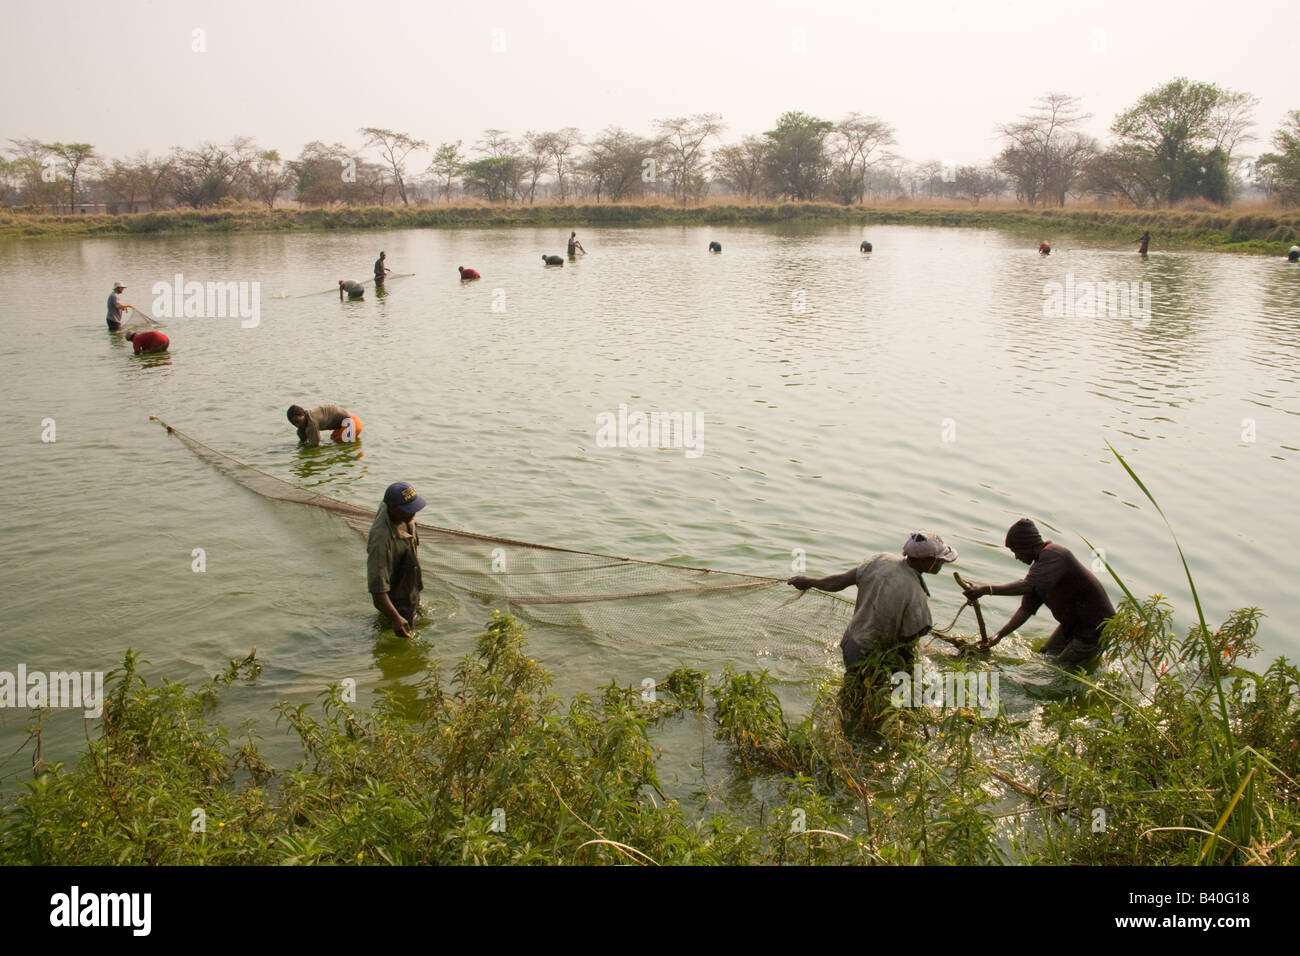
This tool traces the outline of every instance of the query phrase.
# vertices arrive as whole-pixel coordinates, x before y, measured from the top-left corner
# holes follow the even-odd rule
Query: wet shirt
[[[1022,598],[1021,609],[1032,616],[1044,603],[1070,639],[1078,638],[1090,642],[1097,638],[1096,629],[1105,619],[1114,615],[1114,609],[1101,583],[1091,571],[1080,563],[1068,549],[1048,541],[1032,565],[1024,580],[1034,588]]]
[[[364,293],[364,287],[360,284],[353,280],[346,280],[341,288],[351,297],[361,297]]]
[[[576,251],[577,242],[576,238],[571,238],[568,242],[567,252],[569,256],[575,255]]]
[[[152,352],[165,351],[169,346],[171,340],[163,333],[151,330],[137,333],[131,338],[134,354],[138,355],[144,352]]]
[[[374,266],[374,274],[377,280],[382,280],[386,272],[385,260],[381,258],[375,261]]]
[[[120,324],[122,311],[120,298],[117,292],[113,290],[108,297],[107,302],[107,310],[106,321],[111,325]]]
[[[410,535],[403,533],[391,522],[386,505],[381,504],[369,532],[367,552],[367,581],[369,591],[373,594],[388,593],[394,606],[409,620],[411,613],[418,607],[422,585],[422,572],[418,558],[418,533],[412,521]]]
[[[856,571],[857,594],[854,616],[844,633],[840,646],[847,651],[855,648],[862,653],[905,642],[929,629],[932,623],[928,600],[929,593],[919,572],[912,568],[903,557],[889,554],[877,554],[863,562]]]
[[[324,405],[307,412],[307,421],[304,426],[298,428],[299,439],[309,445],[319,445],[322,431],[329,432],[341,427],[344,421],[349,418],[347,412],[341,407],[334,405]]]

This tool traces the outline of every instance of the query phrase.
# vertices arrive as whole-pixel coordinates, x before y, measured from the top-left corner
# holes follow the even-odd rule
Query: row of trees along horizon
[[[972,202],[1010,195],[1025,205],[1065,206],[1067,198],[1093,197],[1142,208],[1166,207],[1191,198],[1222,205],[1248,192],[1258,192],[1285,206],[1300,205],[1300,110],[1291,110],[1269,140],[1275,149],[1253,157],[1241,155],[1240,146],[1261,139],[1253,133],[1256,96],[1179,77],[1151,91],[1114,119],[1106,145],[1081,130],[1089,115],[1078,97],[1052,92],[1039,97],[1025,114],[996,128],[1002,150],[986,164],[957,166],[934,160],[915,164],[894,153],[895,131],[887,121],[853,112],[837,123],[800,112],[783,113],[772,130],[723,145],[721,115],[705,113],[656,121],[649,137],[612,126],[588,140],[577,128],[525,133],[518,139],[492,128],[468,151],[461,141],[433,145],[404,132],[374,127],[361,128],[362,148],[312,141],[291,161],[247,138],[174,150],[163,158],[102,159],[91,144],[14,139],[7,155],[0,155],[0,200],[5,206],[36,212],[90,211],[89,205],[120,213],[254,201],[269,207],[289,199],[308,206],[440,202],[463,196],[494,202],[657,200],[687,206],[721,194],[753,200],[831,201],[843,204],[905,198],[951,198]]]

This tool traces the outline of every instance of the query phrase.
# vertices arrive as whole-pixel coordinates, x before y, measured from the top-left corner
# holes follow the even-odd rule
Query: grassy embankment
[[[754,204],[726,203],[684,208],[642,203],[610,204],[499,204],[310,209],[235,206],[206,210],[175,210],[126,216],[56,216],[0,212],[0,239],[194,234],[198,233],[506,226],[588,227],[592,226],[727,225],[796,223],[896,224],[1011,229],[1053,239],[1064,234],[1127,244],[1147,229],[1153,233],[1153,248],[1195,249],[1276,255],[1300,240],[1300,212],[1272,210],[1249,204],[1237,211],[1100,209],[1088,208],[1043,209],[1003,205],[982,207],[948,204],[919,205],[912,203],[846,207],[821,203]]]
[[[1283,864],[1300,862],[1300,671],[1280,658],[1261,673],[1245,669],[1262,614],[1248,607],[1211,629],[1197,604],[1197,622],[1181,640],[1172,631],[1170,609],[1159,595],[1138,602],[1117,578],[1127,597],[1106,631],[1105,666],[1090,677],[1064,674],[1035,724],[966,708],[894,707],[887,687],[867,702],[871,732],[847,728],[833,682],[821,688],[808,718],[788,722],[767,675],[727,671],[713,679],[685,667],[671,673],[648,703],[638,687],[609,686],[563,703],[549,692],[549,674],[527,655],[522,627],[504,614],[490,620],[476,651],[446,677],[435,661],[416,692],[359,711],[331,686],[317,705],[278,706],[279,718],[302,743],[298,766],[274,769],[261,757],[254,727],[231,733],[210,720],[212,701],[261,669],[253,654],[198,690],[171,683],[147,685],[132,654],[113,676],[102,720],[75,769],[39,759],[40,716],[33,718],[34,768],[23,795],[0,812],[0,864],[278,864],[629,863],[690,864],[829,863]],[[780,789],[781,801],[764,806],[740,795],[726,812],[704,812],[692,802],[666,798],[657,774],[655,727],[676,720],[706,724],[733,756],[726,793],[745,794],[757,777]],[[973,655],[963,666],[974,674],[998,667],[997,659]]]

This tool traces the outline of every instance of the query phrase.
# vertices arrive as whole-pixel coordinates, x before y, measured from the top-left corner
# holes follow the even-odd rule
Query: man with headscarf
[[[1097,656],[1104,622],[1116,613],[1099,579],[1065,547],[1042,538],[1034,522],[1023,517],[1012,525],[1005,538],[1005,545],[1019,561],[1031,567],[1023,580],[1001,585],[972,585],[963,592],[968,601],[985,596],[1022,596],[1021,605],[993,639],[992,645],[1021,626],[1045,604],[1059,625],[1040,651],[1050,655],[1059,655],[1057,662],[1060,667],[1072,667],[1086,662]]]
[[[900,557],[892,554],[875,554],[853,570],[819,579],[796,575],[786,582],[802,591],[812,587],[834,593],[856,584],[857,592],[854,616],[845,631],[840,644],[847,674],[854,674],[873,654],[893,657],[888,663],[896,670],[910,670],[913,666],[916,640],[931,630],[932,622],[928,601],[929,592],[921,575],[938,573],[944,565],[957,559],[957,552],[944,544],[938,536],[927,532],[914,532],[905,543]]]

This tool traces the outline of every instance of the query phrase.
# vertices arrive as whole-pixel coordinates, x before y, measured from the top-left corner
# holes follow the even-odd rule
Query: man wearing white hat
[[[915,641],[931,629],[932,619],[928,603],[929,592],[922,574],[935,574],[958,557],[957,552],[944,544],[938,536],[927,532],[913,532],[904,544],[901,556],[881,553],[868,558],[858,567],[840,574],[818,579],[801,576],[791,577],[787,583],[801,590],[812,588],[832,592],[840,591],[852,585],[858,586],[855,611],[840,643],[846,670],[850,673],[859,668],[869,655],[879,652],[896,652],[895,669],[910,670],[914,661]]]
[[[114,283],[114,287],[107,300],[107,310],[106,321],[110,331],[117,331],[121,329],[123,313],[135,307],[121,301],[120,293],[125,290],[125,285],[119,281]]]

